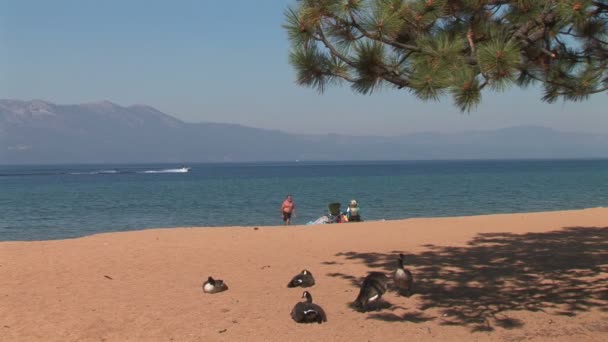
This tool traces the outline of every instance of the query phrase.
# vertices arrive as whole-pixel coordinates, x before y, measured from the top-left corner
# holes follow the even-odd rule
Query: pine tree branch
[[[548,83],[559,87],[563,87],[571,89],[571,88],[561,83],[556,82],[540,78],[535,75],[531,73],[526,73],[527,76],[539,82],[544,83]]]
[[[585,92],[586,95],[590,95],[603,92],[606,91],[608,91],[608,86],[604,86],[606,87],[599,88],[595,90]],[[560,95],[567,95],[567,93],[563,92],[559,92]],[[572,91],[572,88],[568,88],[571,89]]]
[[[380,37],[376,37],[363,28],[355,19],[352,13],[353,12],[349,12],[349,16],[352,20],[349,22],[345,22],[338,18],[334,18],[334,19],[342,21],[344,24],[354,26],[364,37],[374,40],[378,40],[384,43],[401,49],[419,52],[422,50],[418,46],[400,43],[394,40],[386,38],[384,35],[380,35]]]
[[[490,4],[494,6],[498,6],[509,5],[514,1],[512,0],[492,0],[494,1],[489,1],[488,4]]]
[[[472,56],[473,54],[474,56],[475,52],[474,33],[472,29],[472,27],[470,27],[467,33],[467,39],[470,47],[471,53]]]
[[[525,25],[515,32],[514,36],[520,40],[524,45],[529,46],[533,46],[534,44],[535,42],[544,38],[545,34],[544,30],[539,30],[532,34],[528,35],[522,32],[529,31],[527,25]],[[537,49],[546,55],[554,59],[558,56],[554,52],[550,51],[543,47],[534,46]]]
[[[330,76],[338,77],[343,79],[351,83],[357,82],[355,81],[357,80],[347,75],[343,74],[329,73],[325,73],[325,75]]]
[[[589,95],[608,91],[608,42],[605,36],[608,23],[608,0],[459,0],[437,1],[439,7],[430,1],[358,0],[355,7],[335,8],[335,0],[309,0],[300,2],[300,10],[309,25],[315,25],[304,39],[297,35],[297,27],[290,21],[290,40],[305,50],[309,41],[322,50],[310,62],[319,64],[318,74],[325,83],[345,80],[353,84],[353,90],[366,93],[385,82],[412,91],[423,99],[435,99],[446,90],[460,94],[456,102],[463,111],[469,110],[465,103],[476,96],[460,91],[452,84],[454,71],[464,70],[474,80],[476,93],[483,89],[500,90],[512,83],[520,87],[539,82],[546,87],[545,101],[553,101],[561,97],[567,100],[578,101],[586,99]],[[357,54],[342,48],[343,44],[357,46]],[[411,6],[402,13],[391,6]]]
[[[601,2],[597,1],[593,1],[593,5],[597,7],[603,11],[606,12],[608,12],[608,4]]]
[[[322,28],[320,26],[317,28],[317,32],[319,35],[317,39],[323,43],[330,51],[333,56],[345,62],[350,66],[354,68],[356,67],[356,63],[352,60],[340,53],[326,37],[323,32]],[[406,79],[401,77],[395,72],[390,70],[384,65],[379,66],[382,70],[380,76],[385,80],[392,83],[398,87],[402,88],[409,85],[409,81]],[[340,77],[351,82],[355,82],[356,80],[349,78],[344,75],[336,74],[332,73],[332,75]]]
[[[571,91],[575,91],[575,89],[571,86],[563,83],[557,82],[551,80],[545,79],[540,78],[530,73],[527,73],[528,76],[533,79],[539,82],[543,83],[547,83],[558,87],[565,88],[569,89]],[[608,91],[608,85],[605,86],[594,90],[588,91],[587,90],[586,94],[593,94],[600,93],[606,91]],[[561,95],[565,95],[568,93],[559,90],[558,94]]]
[[[346,56],[342,54],[337,50],[333,44],[331,44],[324,34],[322,29],[319,24],[317,31],[317,32],[319,36],[314,39],[316,39],[322,42],[326,48],[328,48],[332,56],[338,58],[349,65],[349,66],[354,67],[356,66],[356,63],[350,59]]]

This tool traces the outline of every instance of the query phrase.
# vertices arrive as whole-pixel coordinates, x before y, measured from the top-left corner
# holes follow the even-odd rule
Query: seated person
[[[354,200],[354,199],[350,201],[346,214],[348,219],[348,222],[359,222],[361,221],[360,214],[360,209],[356,200]]]
[[[334,203],[330,203],[328,206],[329,212],[329,216],[328,216],[330,223],[340,223],[343,221],[342,218],[342,213],[340,207],[340,203],[336,202]]]

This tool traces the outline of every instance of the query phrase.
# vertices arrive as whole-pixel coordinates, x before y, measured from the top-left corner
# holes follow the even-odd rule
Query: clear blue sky
[[[289,45],[282,26],[284,10],[295,0],[170,1],[140,0],[0,0],[0,98],[41,99],[61,104],[68,104],[109,100],[121,105],[146,104],[186,121],[194,122],[213,121],[306,133],[378,134],[389,135],[423,131],[462,131],[534,124],[564,130],[608,133],[608,95],[595,95],[588,102],[547,104],[541,102],[539,89],[513,90],[502,94],[484,93],[483,104],[469,114],[461,114],[447,98],[437,103],[423,103],[406,92],[388,88],[370,96],[352,93],[348,86],[331,88],[321,96],[312,89],[294,85],[295,74],[288,62]]]

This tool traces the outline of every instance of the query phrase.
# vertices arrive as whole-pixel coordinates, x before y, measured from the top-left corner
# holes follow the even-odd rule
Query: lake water
[[[305,224],[327,213],[327,203],[342,202],[344,208],[350,199],[358,199],[364,220],[373,220],[543,211],[588,208],[608,205],[608,160],[492,160],[488,161],[397,161],[375,162],[318,162],[218,164],[189,164],[191,172],[181,173],[178,165],[154,164],[142,165],[0,166],[0,241],[62,239],[98,233],[158,227],[205,226],[263,226],[281,225],[280,205],[287,193],[293,194],[297,209],[296,224]]]

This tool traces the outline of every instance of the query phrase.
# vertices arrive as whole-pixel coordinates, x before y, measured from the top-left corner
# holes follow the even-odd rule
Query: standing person
[[[291,194],[288,194],[286,198],[283,202],[281,208],[281,212],[283,220],[285,223],[285,225],[290,225],[292,214],[295,219],[296,213],[296,207]]]

